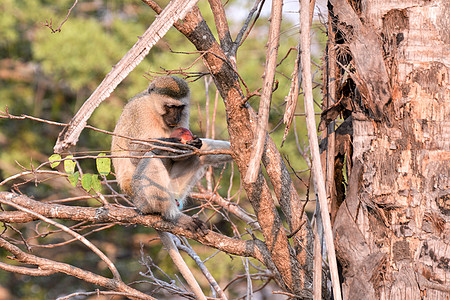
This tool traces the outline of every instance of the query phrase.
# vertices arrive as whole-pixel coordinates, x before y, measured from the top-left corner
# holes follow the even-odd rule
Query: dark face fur
[[[174,127],[178,126],[181,119],[182,113],[185,106],[183,105],[178,106],[174,105],[166,105],[164,106],[166,113],[162,115],[162,117],[165,123],[168,127]]]

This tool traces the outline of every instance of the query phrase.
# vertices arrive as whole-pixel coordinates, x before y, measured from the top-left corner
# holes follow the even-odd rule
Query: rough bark
[[[305,223],[301,228],[300,224],[306,219],[304,215],[293,213],[301,211],[301,204],[298,197],[289,176],[280,180],[279,174],[288,172],[278,151],[273,148],[273,143],[267,134],[266,147],[271,149],[263,153],[263,162],[267,163],[266,170],[273,169],[278,171],[268,172],[272,183],[277,185],[275,190],[285,215],[292,232],[300,228],[296,234],[295,250],[290,246],[287,236],[271,194],[269,187],[261,172],[254,184],[243,184],[249,199],[255,211],[273,262],[272,270],[279,284],[288,291],[295,294],[307,297],[311,296],[310,286],[311,288],[310,278],[304,274],[311,267],[307,266],[306,249],[311,248],[310,229]],[[204,52],[203,60],[209,70],[222,97],[226,106],[228,127],[233,158],[238,167],[241,174],[246,174],[252,148],[254,121],[252,117],[253,111],[247,103],[243,92],[240,86],[239,77],[231,62],[215,39],[206,23],[196,7],[192,12],[187,15],[182,24],[176,22],[175,27],[189,39],[198,50]]]
[[[449,241],[450,225],[450,98],[449,79],[450,55],[449,46],[450,38],[448,22],[450,14],[450,6],[446,0],[424,1],[373,1],[352,1],[344,5],[341,1],[332,1],[331,11],[335,13],[334,26],[344,36],[351,34],[346,61],[340,60],[341,66],[352,72],[351,77],[357,92],[346,95],[352,98],[353,164],[346,197],[337,214],[334,226],[338,258],[343,267],[343,289],[344,299],[448,299],[450,292]],[[368,77],[360,72],[365,72],[359,57],[364,54],[370,65],[374,57],[378,57],[381,48],[383,60],[377,70],[385,69],[386,73],[373,73]],[[376,38],[364,51],[350,45],[357,39],[365,40],[370,30]],[[385,94],[371,93],[367,79],[373,87],[380,86],[389,87]],[[351,10],[347,15],[357,15],[358,20],[345,18],[342,9]],[[345,89],[341,80],[341,96]],[[390,96],[386,102],[386,93]]]

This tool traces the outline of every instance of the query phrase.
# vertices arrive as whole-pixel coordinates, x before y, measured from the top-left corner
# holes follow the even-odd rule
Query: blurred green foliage
[[[132,46],[155,18],[153,11],[145,4],[138,0],[117,1],[79,1],[59,33],[53,33],[44,24],[51,21],[55,30],[64,19],[74,0],[31,0],[25,1],[1,0],[0,6],[0,111],[7,109],[13,115],[25,114],[58,122],[68,122],[109,71]],[[88,122],[93,126],[112,131],[126,101],[148,85],[148,78],[166,70],[184,70],[188,72],[207,72],[201,60],[193,64],[199,56],[194,47],[175,29],[171,29],[163,39],[151,50],[150,54],[119,86],[109,99],[98,107]],[[0,181],[27,168],[35,167],[48,160],[61,127],[30,120],[16,120],[0,119]],[[115,226],[91,235],[90,239],[114,258],[126,282],[142,279],[138,272],[145,269],[137,262],[140,256],[139,242],[145,242],[144,251],[169,274],[176,271],[164,251],[159,251],[160,243],[145,243],[156,234],[149,228]],[[38,278],[10,274],[0,270],[0,286],[6,287],[13,297],[24,299],[47,299],[82,288],[92,290],[93,286],[83,285],[76,279],[63,275]],[[267,17],[261,16],[237,56],[238,69],[251,93],[262,86],[268,26]],[[293,51],[276,70],[277,89],[273,95],[269,127],[276,130],[271,134],[277,145],[280,145],[285,125],[277,127],[284,114],[284,99],[288,92],[296,51]],[[212,82],[209,88],[209,112],[205,112],[205,80],[191,77],[192,102],[191,115],[191,128],[196,135],[206,136],[206,115],[213,116],[215,90]],[[33,182],[19,186],[22,192],[39,200],[60,198],[81,194],[66,181],[49,178],[35,187]],[[52,258],[92,270],[97,270],[98,259],[83,247],[75,248],[70,244]],[[244,272],[241,260],[219,253],[211,270],[222,286],[236,275]],[[109,150],[111,139],[109,135],[85,129],[74,153]],[[284,22],[280,39],[279,60],[298,43],[298,25],[288,19]],[[248,11],[254,2],[230,1],[227,8],[233,39],[242,25],[242,11]],[[295,170],[307,169],[306,164],[299,154],[292,128],[281,152],[287,155]],[[216,139],[227,139],[226,114],[222,101],[219,97],[215,125]],[[296,125],[300,145],[307,141],[303,117],[297,117]],[[213,18],[206,1],[200,1],[199,5],[207,22],[215,33]],[[79,161],[83,171],[97,174],[95,159]],[[229,167],[222,175],[220,192],[226,196],[231,171]],[[320,47],[324,46],[325,38],[317,29],[313,43]],[[205,259],[215,250],[198,247],[197,252]],[[231,195],[239,191],[239,177],[235,173]],[[254,96],[249,102],[257,111],[259,98]],[[37,248],[36,253],[56,251],[48,248]],[[299,191],[304,194],[305,187],[294,179]],[[303,103],[300,95],[297,112],[303,112]],[[314,95],[320,103],[321,93],[317,88]],[[10,183],[0,187],[0,191],[12,188]],[[316,69],[315,79],[320,82],[320,70]],[[222,232],[233,232],[226,225]],[[321,62],[319,51],[314,61]],[[222,169],[214,171],[219,178]],[[88,205],[96,205],[95,201],[89,200]],[[56,279],[59,283],[58,287],[53,286]],[[240,204],[249,208],[244,200]],[[7,254],[0,250],[1,258]],[[220,215],[213,218],[220,222]],[[107,268],[101,266],[107,276]],[[68,239],[61,234],[60,240]],[[43,239],[36,242],[48,243]]]

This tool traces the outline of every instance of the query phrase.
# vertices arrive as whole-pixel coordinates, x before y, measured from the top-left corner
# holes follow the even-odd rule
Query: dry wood
[[[183,238],[183,245],[182,243],[180,239],[181,238],[173,238],[173,240],[178,249],[183,251],[189,255],[196,263],[197,265],[200,269],[205,277],[208,281],[210,285],[220,297],[220,299],[226,300],[228,299],[224,292],[219,285],[207,268],[202,260],[188,243],[187,239]]]
[[[161,241],[166,248],[172,260],[194,293],[198,299],[206,300],[206,296],[204,294],[195,278],[184,260],[180,254],[170,234],[166,232],[158,231],[158,235],[160,236]]]
[[[282,14],[283,0],[272,0],[272,9],[266,55],[266,62],[263,85],[260,101],[260,105],[258,113],[258,124],[256,128],[251,157],[245,177],[245,182],[249,184],[255,183],[259,172],[260,172],[260,164],[264,149],[267,132],[267,127],[269,116],[271,100],[275,75],[276,63],[278,51]]]
[[[249,110],[250,106],[242,104],[245,98],[239,84],[239,77],[226,57],[198,10],[194,8],[192,12],[188,14],[182,23],[176,23],[175,27],[189,39],[198,50],[205,53],[203,57],[206,66],[213,76],[216,85],[225,103],[228,114],[230,139],[234,159],[240,170],[241,174],[245,174],[248,167],[252,130]],[[266,243],[271,246],[269,254],[265,261],[266,266],[273,272],[275,280],[282,287],[303,296],[310,293],[306,274],[305,260],[298,260],[288,242],[286,233],[276,208],[269,187],[261,175],[255,185],[244,185],[251,203],[257,215]],[[267,155],[267,165],[272,167],[277,172],[268,172],[270,178],[278,185],[276,189],[281,193],[277,195],[286,201],[282,206],[285,211],[290,211],[291,207],[295,207],[299,204],[290,201],[298,197],[289,176],[280,181],[280,174],[289,173],[286,168],[279,153],[275,147],[271,155]],[[299,247],[297,255],[306,256],[306,249],[311,241],[306,237],[310,229],[305,226],[296,234],[303,235],[302,243],[306,243],[303,247]],[[288,214],[292,221],[298,219],[299,215]],[[157,11],[158,9],[153,2],[152,6]],[[300,270],[300,264],[305,268]]]
[[[120,280],[116,279],[110,279],[65,263],[56,262],[56,261],[43,258],[24,252],[18,247],[8,242],[7,240],[0,237],[0,247],[13,254],[17,260],[23,263],[36,266],[44,272],[39,276],[45,276],[49,275],[49,272],[53,273],[56,272],[64,273],[68,275],[76,277],[87,282],[113,290],[127,293],[127,295],[131,298],[150,300],[156,300],[156,299],[130,287]],[[15,266],[8,266],[6,269],[7,271]],[[0,264],[1,269],[5,264]],[[20,269],[15,269],[20,273]]]
[[[110,259],[99,249],[83,236],[75,232],[67,227],[56,222],[36,212],[21,206],[8,199],[14,197],[13,194],[9,194],[9,197],[5,197],[0,200],[1,203],[6,204],[26,213],[31,215],[42,220],[47,223],[59,228],[65,232],[73,236],[78,240],[84,244],[96,254],[97,254],[102,261],[107,265],[113,275],[114,279],[120,281],[121,279],[120,275],[117,269]],[[17,195],[14,196],[18,197]]]
[[[314,112],[314,102],[312,90],[311,64],[310,59],[311,55],[310,51],[311,43],[310,37],[309,8],[309,0],[301,0],[301,39],[302,51],[301,55],[302,69],[302,77],[304,100],[309,142],[312,160],[312,170],[314,178],[314,183],[317,192],[321,210],[322,221],[324,228],[325,239],[328,252],[328,261],[330,268],[334,299],[341,300],[341,295],[337,264],[335,253],[333,236],[329,214],[326,191],[323,173],[321,165],[320,158]]]

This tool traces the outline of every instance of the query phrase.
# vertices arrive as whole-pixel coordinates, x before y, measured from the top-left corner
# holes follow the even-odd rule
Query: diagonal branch
[[[219,40],[222,48],[227,56],[228,57],[232,56],[231,49],[232,51],[233,42],[231,37],[229,28],[226,15],[225,10],[221,1],[222,0],[208,0],[214,17],[215,22]]]
[[[102,259],[108,267],[112,273],[115,280],[121,280],[120,274],[115,266],[109,258],[94,245],[88,240],[83,236],[77,233],[65,226],[56,222],[45,217],[40,214],[19,205],[10,200],[6,199],[0,199],[0,202],[6,204],[26,213],[31,215],[44,221],[47,223],[59,228],[65,232],[66,232],[73,236],[84,244]]]
[[[188,12],[194,7],[198,0],[172,0],[136,43],[118,63],[111,70],[93,93],[84,103],[67,127],[62,130],[55,145],[54,150],[56,153],[60,153],[71,146],[76,144],[80,134],[96,107],[110,95],[117,86],[144,58],[148,54],[150,50],[170,28],[178,19],[183,19]]]
[[[237,35],[232,48],[231,53],[232,56],[236,56],[236,51],[237,53],[238,48],[243,42],[249,34],[253,27],[260,14],[265,1],[266,0],[256,0],[254,5],[250,11],[241,29]],[[248,30],[247,32],[247,29],[251,20],[257,9],[258,11],[256,15],[252,24]],[[259,10],[258,8],[259,5]],[[244,36],[245,33],[245,38]]]
[[[128,286],[119,279],[110,279],[65,263],[63,263],[29,254],[23,251],[18,247],[10,243],[6,240],[0,237],[0,247],[13,254],[16,259],[20,262],[37,266],[43,271],[41,276],[46,276],[56,272],[64,273],[68,275],[73,276],[90,283],[107,288],[108,289],[128,293],[130,297],[149,300],[156,300],[156,299]],[[10,270],[12,266],[1,263],[0,265],[0,269]],[[32,275],[31,273],[26,275]]]
[[[269,31],[268,46],[266,57],[266,62],[263,86],[258,115],[258,124],[256,130],[251,157],[245,177],[245,182],[249,184],[255,183],[259,172],[260,172],[260,164],[264,149],[267,132],[267,128],[274,80],[279,43],[279,38],[281,25],[283,0],[272,0],[272,10],[270,27]]]

